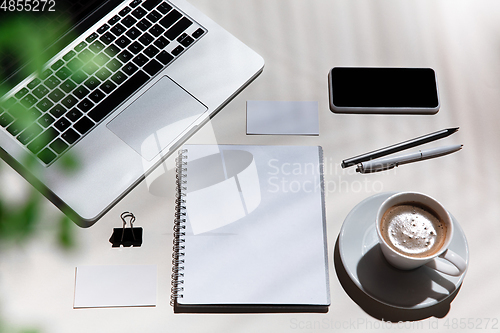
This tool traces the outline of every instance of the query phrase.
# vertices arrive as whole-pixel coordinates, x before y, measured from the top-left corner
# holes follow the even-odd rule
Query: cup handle
[[[429,267],[446,274],[454,276],[459,276],[464,273],[467,267],[465,260],[454,252],[448,249],[442,254],[439,257],[444,259],[453,264],[453,266],[448,264],[441,261],[436,258],[426,264]]]

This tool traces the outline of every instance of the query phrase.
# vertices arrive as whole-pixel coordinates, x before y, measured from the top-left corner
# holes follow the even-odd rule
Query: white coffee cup
[[[465,260],[454,252],[448,249],[453,236],[454,229],[452,220],[446,209],[436,200],[431,197],[421,193],[413,192],[402,192],[393,195],[386,199],[381,205],[378,210],[376,220],[376,227],[380,245],[384,256],[390,264],[399,269],[408,270],[425,265],[443,273],[454,276],[458,276],[464,273],[467,267]],[[408,214],[403,214],[404,210],[411,205],[418,207],[419,211],[426,212],[435,216],[440,223],[442,232],[432,231],[425,231],[429,236],[428,244],[435,239],[440,237],[444,237],[440,242],[440,246],[436,245],[434,250],[427,254],[417,254],[406,252],[406,249],[401,250],[396,247],[407,240],[400,240],[406,237],[412,238],[411,232],[418,232],[412,230],[421,226],[413,227],[417,224],[409,220]],[[395,238],[400,237],[396,240],[391,238],[386,240],[382,234],[381,223],[385,213],[394,215],[396,219],[403,220],[401,226],[395,223],[392,231]],[[423,244],[423,235],[418,244]],[[401,216],[396,216],[397,212],[401,212]],[[423,231],[424,222],[419,232]],[[408,239],[409,243],[417,241]],[[393,210],[395,206],[398,206],[397,210]],[[419,222],[426,219],[421,218]],[[386,216],[387,220],[391,216]],[[421,245],[414,245],[417,247]]]

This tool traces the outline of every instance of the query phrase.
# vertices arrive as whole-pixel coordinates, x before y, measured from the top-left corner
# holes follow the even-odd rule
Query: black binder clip
[[[138,227],[134,228],[133,224],[136,218],[132,213],[128,212],[121,213],[121,218],[123,222],[122,228],[114,228],[112,236],[109,240],[113,247],[120,247],[121,244],[124,247],[129,247],[131,246],[136,247],[140,247],[142,244],[142,239],[143,231],[142,227]],[[126,228],[127,218],[129,218],[130,228]]]

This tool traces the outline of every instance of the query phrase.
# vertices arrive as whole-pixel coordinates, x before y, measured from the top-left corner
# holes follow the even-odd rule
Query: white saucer
[[[339,250],[341,259],[346,271],[354,283],[367,295],[380,302],[393,307],[407,309],[420,309],[435,305],[449,297],[462,283],[465,273],[458,277],[455,277],[440,273],[426,266],[409,271],[399,270],[390,265],[384,258],[379,245],[375,227],[375,219],[378,208],[384,200],[396,192],[390,193],[381,193],[370,197],[361,202],[353,208],[344,221],[339,237]],[[466,237],[456,219],[452,216],[455,229],[454,236],[449,248],[469,262],[469,252]]]

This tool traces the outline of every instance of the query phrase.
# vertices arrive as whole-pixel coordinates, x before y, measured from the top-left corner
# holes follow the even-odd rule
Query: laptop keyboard
[[[113,17],[108,22],[86,36],[77,46],[54,61],[39,75],[31,80],[26,86],[22,87],[0,107],[0,125],[46,165],[50,164],[75,144],[151,78],[171,63],[206,33],[206,30],[169,3],[161,0],[134,0]]]

